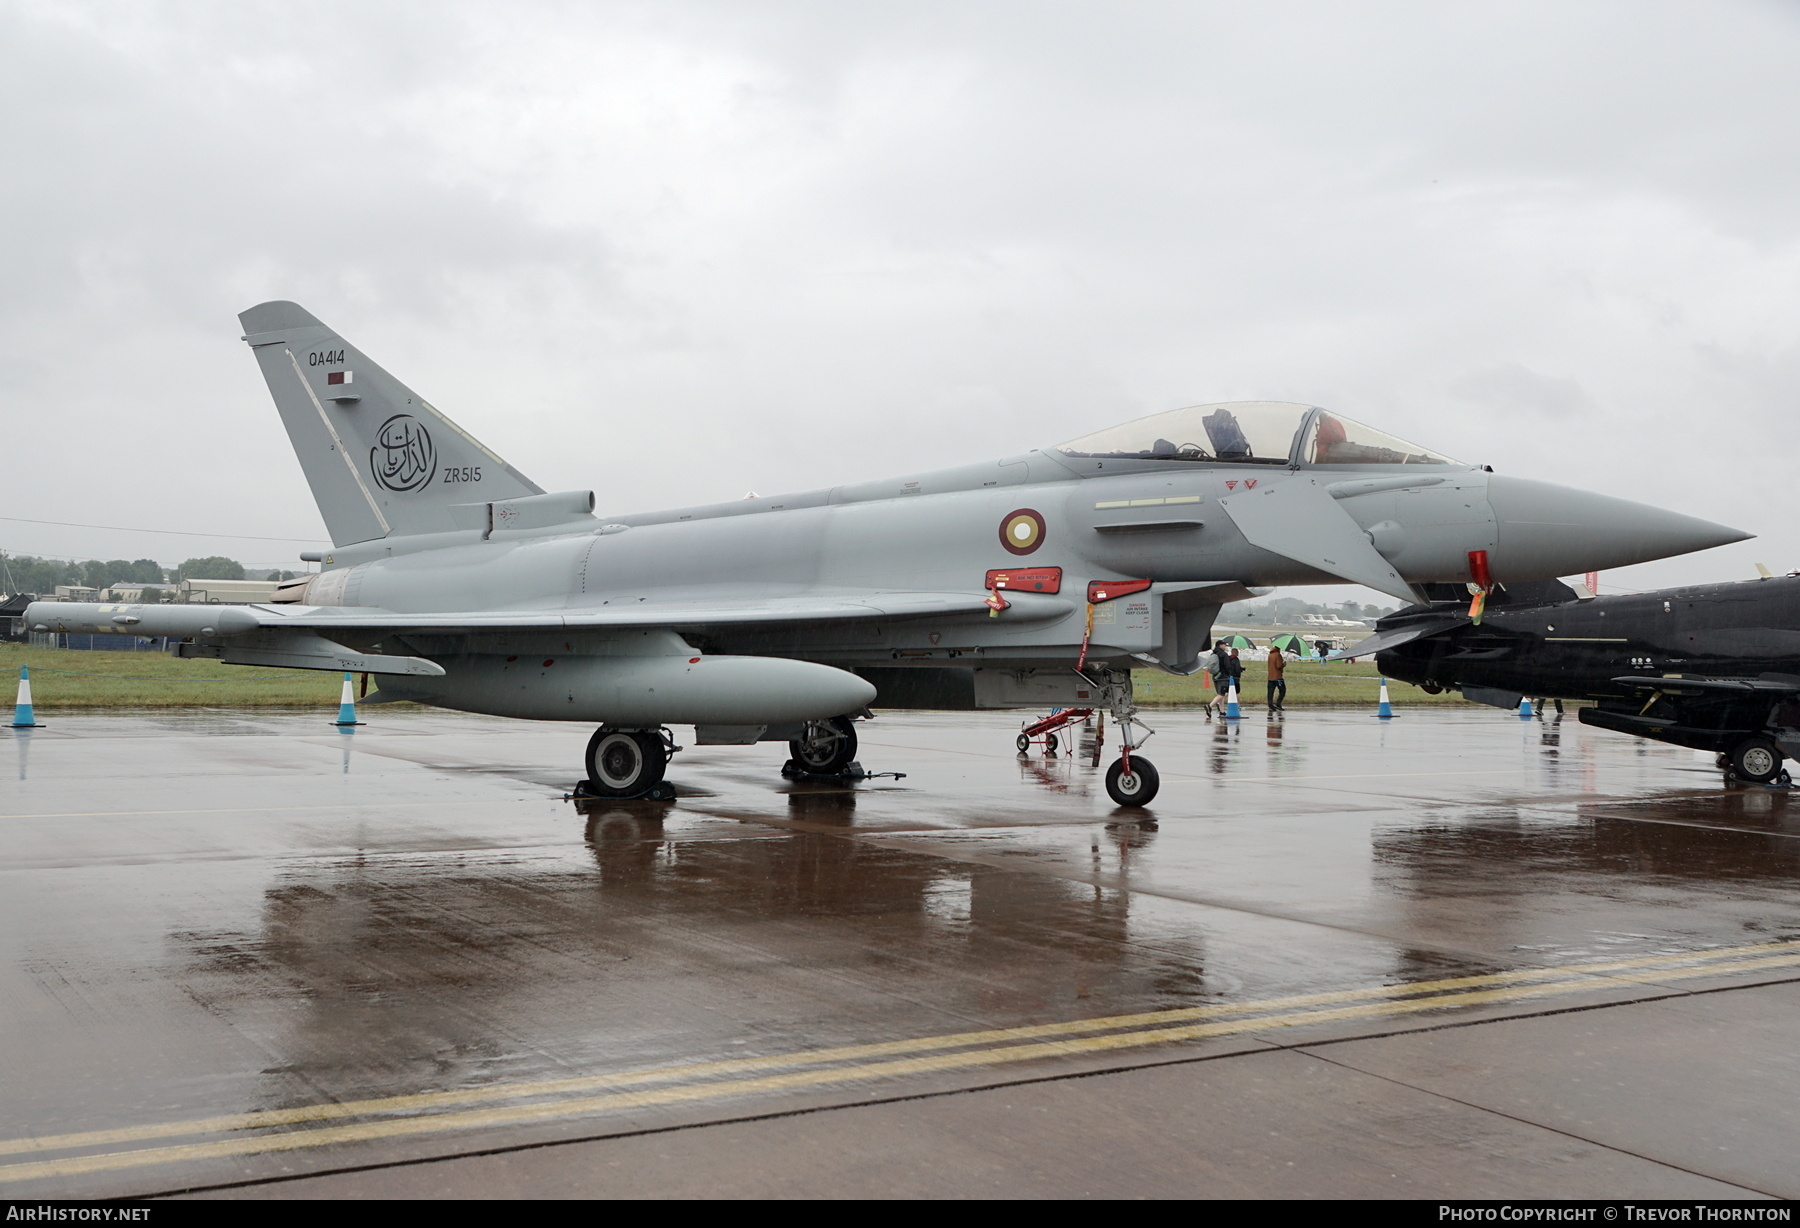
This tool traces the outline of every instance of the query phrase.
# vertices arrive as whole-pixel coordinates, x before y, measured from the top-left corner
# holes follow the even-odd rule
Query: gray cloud
[[[1516,361],[1509,360],[1487,369],[1462,376],[1450,382],[1448,391],[1478,408],[1510,417],[1520,412],[1542,415],[1561,420],[1591,412],[1596,407],[1593,399],[1576,379],[1565,377],[1553,377],[1533,370]]]
[[[2,515],[313,536],[318,519],[232,317],[266,297],[303,301],[549,488],[594,486],[620,510],[822,484],[1019,450],[1180,404],[1239,396],[1321,402],[1461,457],[1711,516],[1766,535],[1711,558],[1639,568],[1645,584],[1800,563],[1780,439],[1797,393],[1800,164],[1793,151],[1800,21],[1786,5],[1124,4],[669,4],[10,4],[0,14],[0,213],[0,390]],[[146,540],[0,526],[13,549],[133,556]]]

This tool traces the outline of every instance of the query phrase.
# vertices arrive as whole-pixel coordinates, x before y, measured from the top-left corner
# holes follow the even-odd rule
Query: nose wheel
[[[1160,784],[1159,773],[1149,761],[1139,756],[1133,756],[1128,767],[1123,758],[1114,762],[1106,771],[1105,784],[1109,796],[1120,806],[1142,806],[1148,804],[1157,794]]]
[[[1160,778],[1154,766],[1135,751],[1154,731],[1137,719],[1130,672],[1105,670],[1100,672],[1103,680],[1094,683],[1102,690],[1102,701],[1111,712],[1120,735],[1120,758],[1109,767],[1105,776],[1105,785],[1110,798],[1120,807],[1140,807],[1148,805],[1159,792]],[[1089,682],[1095,681],[1090,673]]]

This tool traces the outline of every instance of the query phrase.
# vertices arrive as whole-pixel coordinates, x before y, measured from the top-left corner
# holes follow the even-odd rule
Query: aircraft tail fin
[[[452,506],[512,499],[545,492],[300,306],[288,301],[269,301],[246,310],[239,317],[335,545],[455,529]]]

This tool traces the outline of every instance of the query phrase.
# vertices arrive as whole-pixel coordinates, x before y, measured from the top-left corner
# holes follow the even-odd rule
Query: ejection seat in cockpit
[[[1458,461],[1323,409],[1298,403],[1240,402],[1197,406],[1164,412],[1106,429],[1057,446],[1055,450],[1067,457],[1081,459],[1202,462],[1267,465],[1459,465]]]

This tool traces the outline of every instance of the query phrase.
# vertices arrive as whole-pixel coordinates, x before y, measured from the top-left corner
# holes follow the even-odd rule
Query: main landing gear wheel
[[[668,762],[668,753],[661,735],[655,731],[638,730],[632,731],[601,728],[591,737],[586,754],[589,790],[597,796],[636,797],[645,795],[661,782]]]
[[[839,773],[855,759],[858,743],[853,721],[845,716],[825,721],[809,722],[802,738],[789,741],[789,747],[794,764],[802,771],[817,775],[833,775]]]
[[[1742,780],[1760,784],[1772,783],[1781,774],[1783,755],[1774,743],[1764,738],[1750,738],[1734,746],[1728,754],[1729,763],[1728,772]]]
[[[1123,760],[1115,760],[1106,773],[1105,784],[1108,793],[1115,803],[1121,806],[1145,806],[1157,795],[1160,785],[1159,773],[1148,760],[1133,755],[1131,762],[1131,772],[1127,774]]]

